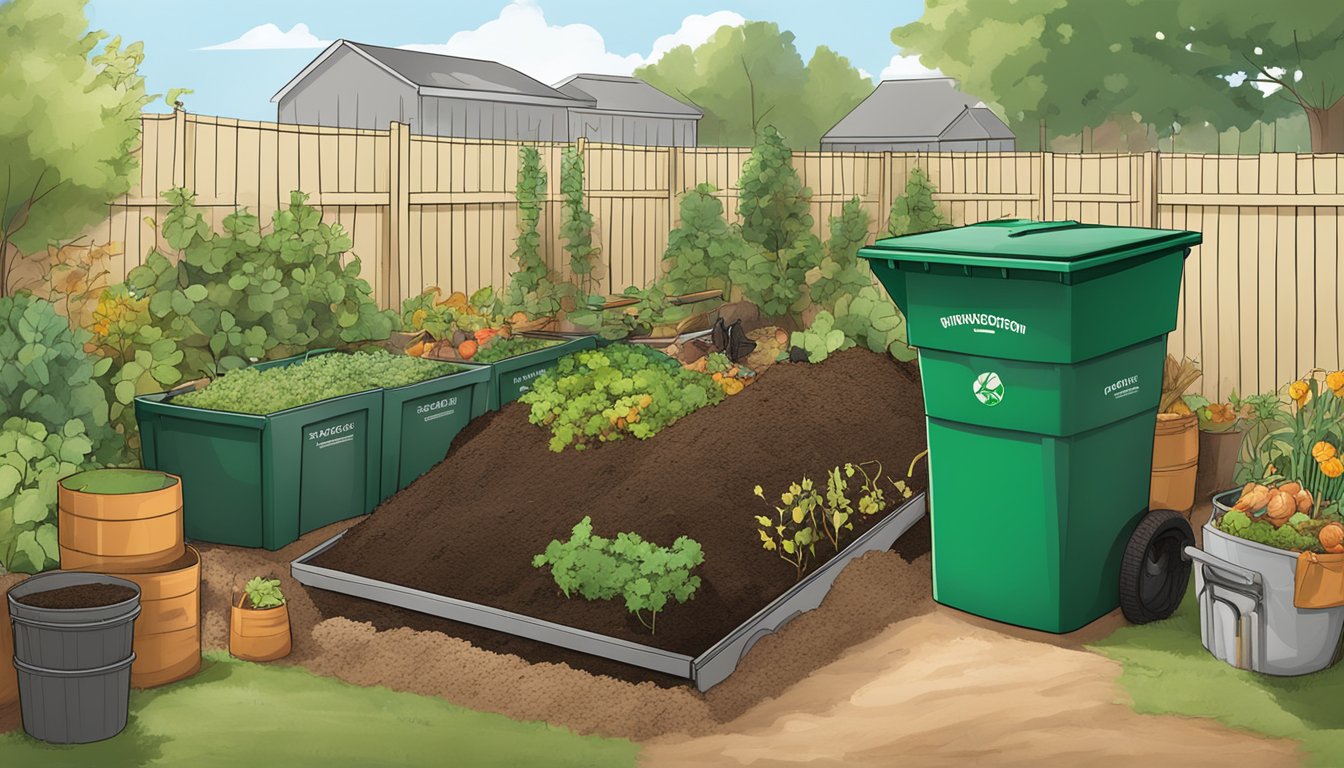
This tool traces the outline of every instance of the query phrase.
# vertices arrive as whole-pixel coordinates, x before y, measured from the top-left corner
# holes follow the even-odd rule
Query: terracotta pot
[[[167,475],[173,482],[165,488],[138,493],[104,494],[72,490],[65,485],[76,475],[58,482],[58,536],[61,568],[67,570],[85,570],[116,574],[150,571],[176,561],[185,554],[183,530],[181,481],[177,476]]]
[[[141,585],[141,610],[134,629],[134,649],[136,656],[131,672],[131,685],[137,688],[156,687],[191,676],[201,668],[200,586],[200,554],[189,544],[186,548],[187,564],[146,573],[120,574],[124,578]]]
[[[1234,487],[1235,465],[1243,443],[1245,432],[1238,430],[1231,430],[1223,432],[1199,432],[1198,463],[1195,484],[1195,495],[1197,499],[1206,500],[1216,494]]]
[[[272,608],[256,609],[242,607],[247,596],[243,595],[231,609],[229,650],[232,655],[238,658],[251,661],[271,661],[288,655],[291,650],[291,637],[287,604]]]
[[[1150,509],[1167,509],[1184,512],[1193,508],[1195,496],[1195,483],[1199,454],[1198,420],[1194,413],[1173,417],[1163,414],[1157,421],[1154,444],[1152,476],[1150,490]]]

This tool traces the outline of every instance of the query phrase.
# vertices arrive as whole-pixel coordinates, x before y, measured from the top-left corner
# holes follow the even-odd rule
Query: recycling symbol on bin
[[[998,374],[994,372],[986,372],[979,375],[976,379],[973,386],[974,395],[981,403],[991,407],[1001,403],[1005,390]]]

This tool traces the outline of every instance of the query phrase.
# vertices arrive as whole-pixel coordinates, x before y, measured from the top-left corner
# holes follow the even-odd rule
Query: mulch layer
[[[881,461],[885,478],[904,478],[910,460],[925,449],[923,406],[915,367],[856,348],[833,356],[821,364],[775,364],[743,393],[688,416],[647,441],[626,440],[583,451],[549,452],[546,431],[527,422],[527,407],[518,403],[472,422],[457,438],[447,459],[350,530],[342,541],[313,561],[315,565],[503,609],[684,654],[699,655],[795,583],[794,567],[762,548],[754,516],[774,511],[751,492],[760,483],[769,499],[805,475],[824,483],[825,471],[844,462]],[[532,568],[531,559],[553,539],[567,539],[573,524],[590,514],[597,534],[610,537],[628,530],[664,545],[685,534],[703,545],[705,561],[697,570],[703,583],[691,601],[664,609],[652,636],[618,600],[590,602],[560,594],[547,569]],[[370,610],[364,601],[337,601],[381,625],[402,612]],[[916,494],[927,487],[923,461],[910,482]],[[927,542],[902,540],[895,549],[924,550]],[[852,538],[876,521],[858,516]],[[886,480],[890,511],[899,506]],[[906,537],[923,538],[922,531],[911,530]]]

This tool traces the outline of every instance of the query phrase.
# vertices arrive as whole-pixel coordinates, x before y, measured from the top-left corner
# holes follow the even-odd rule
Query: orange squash
[[[478,349],[478,343],[473,340],[466,340],[456,348],[458,356],[465,360],[469,360],[474,356]]]
[[[1344,553],[1344,526],[1336,522],[1331,522],[1324,526],[1318,533],[1318,538],[1323,548],[1329,553],[1339,554]]]

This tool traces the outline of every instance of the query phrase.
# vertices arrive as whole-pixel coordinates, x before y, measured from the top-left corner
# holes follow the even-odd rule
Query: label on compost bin
[[[947,329],[958,326],[970,326],[973,332],[994,335],[1000,330],[1025,336],[1027,329],[1026,325],[1010,318],[984,313],[960,313],[944,316],[938,319],[943,329]]]
[[[995,406],[1001,402],[1004,396],[1004,386],[998,374],[994,372],[986,372],[979,375],[973,383],[973,392],[976,398],[983,404],[990,407]]]
[[[459,399],[455,396],[442,398],[435,401],[422,404],[416,407],[416,413],[422,416],[425,424],[445,417],[452,416],[455,412],[455,408]]]
[[[1139,383],[1139,375],[1134,375],[1116,381],[1104,387],[1103,392],[1103,396],[1109,396],[1115,399],[1119,399],[1136,393],[1140,390]]]
[[[525,393],[530,390],[530,382],[545,372],[550,368],[540,368],[523,374],[515,375],[512,380],[513,385],[517,387],[519,394]]]
[[[308,431],[307,440],[315,442],[317,449],[323,449],[351,442],[356,438],[356,423],[352,421],[320,429]]]

